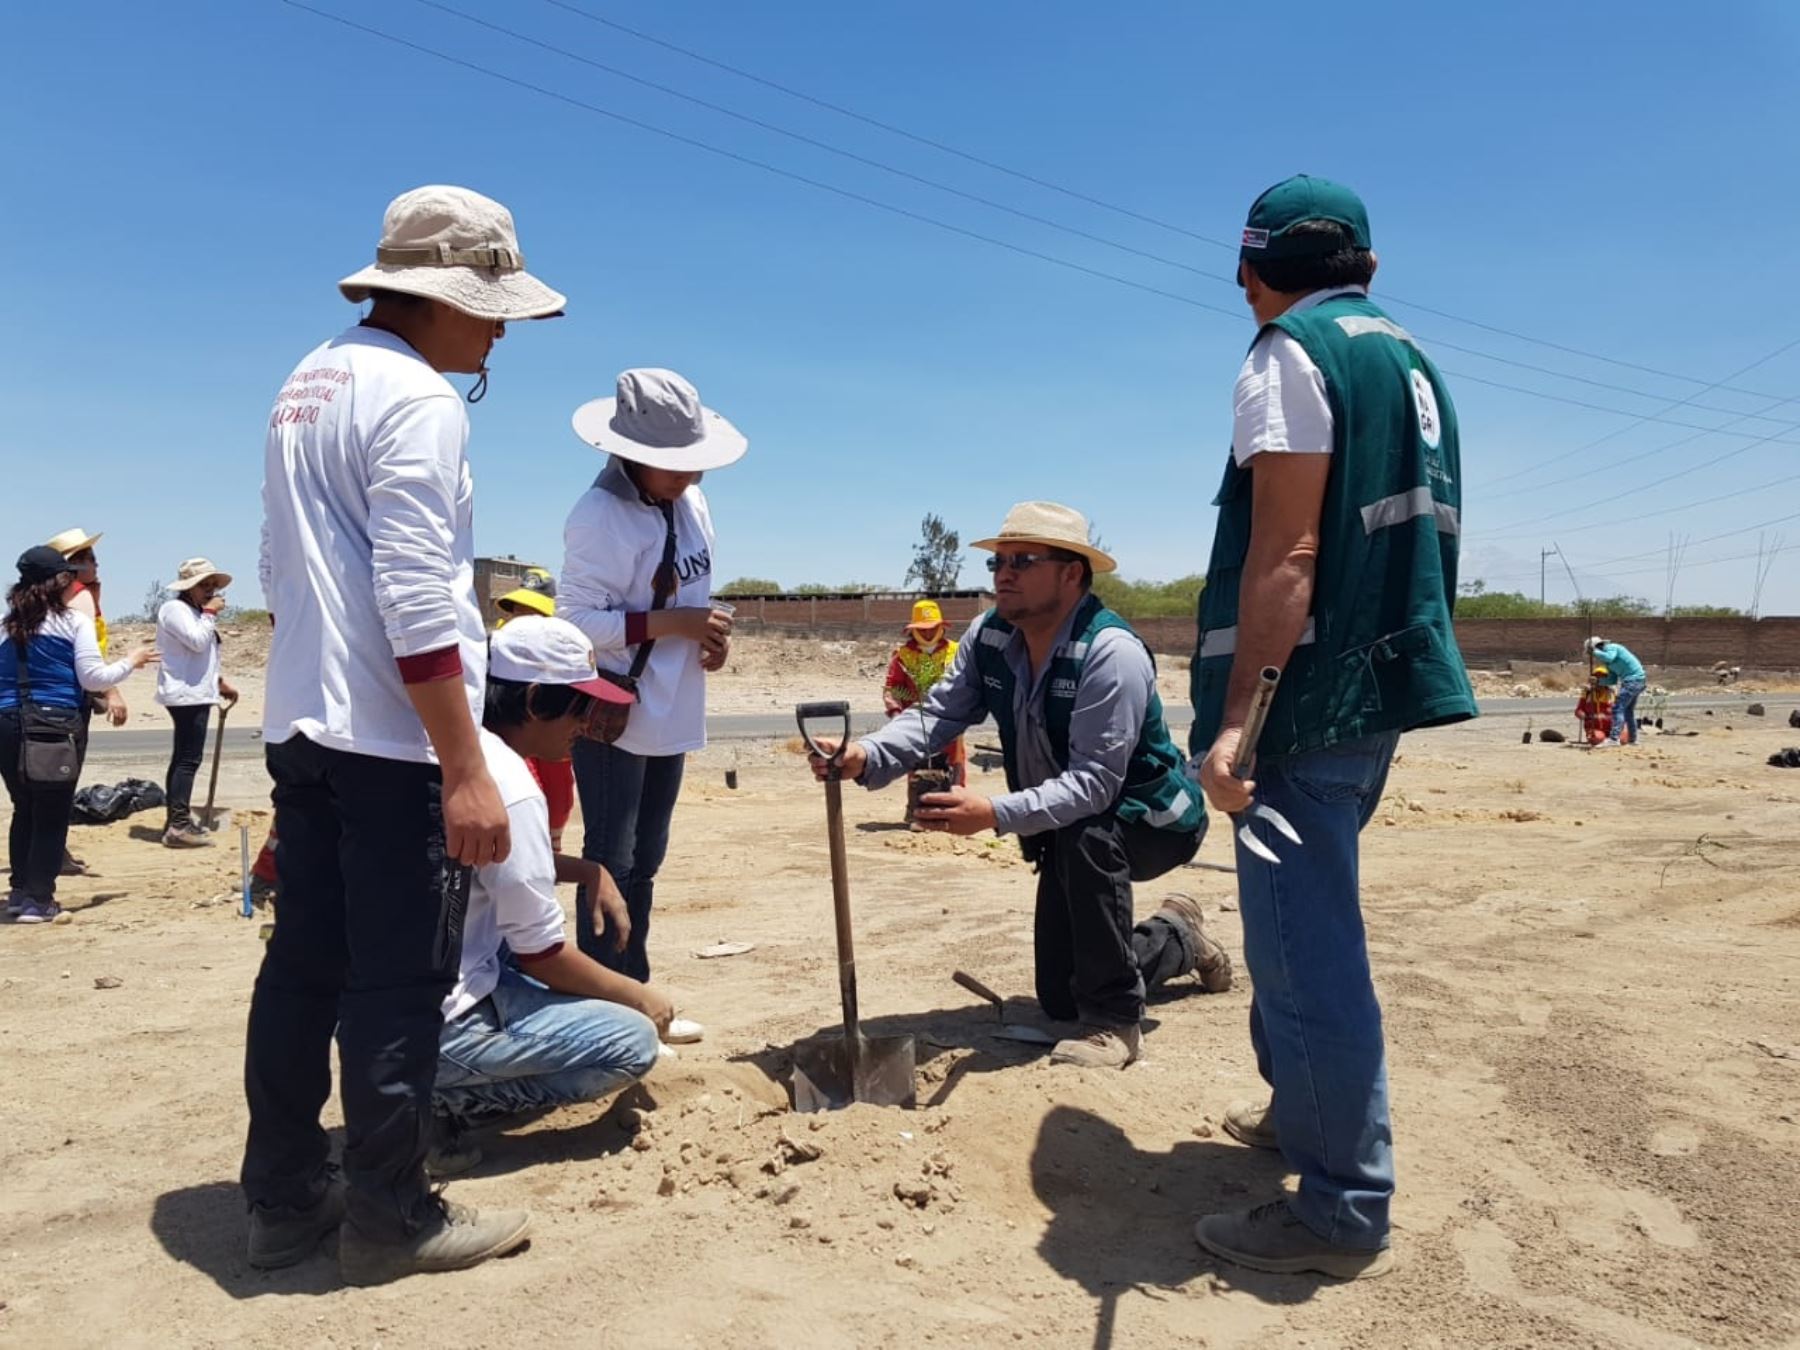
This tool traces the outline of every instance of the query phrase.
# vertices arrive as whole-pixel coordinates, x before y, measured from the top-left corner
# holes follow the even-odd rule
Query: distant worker
[[[213,707],[222,703],[227,710],[238,702],[238,691],[222,676],[217,618],[226,605],[224,593],[233,578],[204,558],[192,558],[180,564],[176,581],[166,588],[172,597],[158,608],[155,637],[161,658],[155,701],[169,713],[173,726],[171,756],[165,779],[166,815],[162,844],[170,848],[208,847],[213,843],[204,823],[193,819],[191,799],[196,777],[204,758],[208,725]]]
[[[1199,1220],[1195,1237],[1210,1254],[1257,1270],[1357,1278],[1389,1269],[1389,1213],[1394,1181],[1384,1042],[1359,893],[1359,835],[1378,805],[1401,732],[1474,718],[1477,707],[1451,625],[1458,566],[1462,482],[1457,419],[1442,378],[1417,341],[1367,297],[1377,266],[1364,205],[1348,187],[1302,174],[1271,187],[1254,202],[1242,233],[1237,279],[1260,329],[1236,376],[1233,436],[1221,486],[1192,677],[1195,720],[1190,742],[1208,800],[1230,815],[1261,801],[1287,817],[1305,843],[1294,847],[1254,817],[1248,827],[1281,854],[1277,867],[1239,843],[1235,855],[1245,957],[1254,990],[1250,1037],[1273,1100],[1231,1108],[1224,1126],[1240,1142],[1280,1151],[1299,1183],[1293,1195]],[[1233,773],[1263,668],[1282,670],[1250,783]]]
[[[894,651],[884,679],[883,696],[884,709],[890,718],[922,701],[947,670],[958,652],[958,643],[948,638],[940,605],[933,599],[915,601],[906,637]],[[959,736],[940,756],[935,756],[925,767],[933,776],[920,780],[920,770],[909,773],[905,821],[913,825],[921,782],[935,791],[947,786],[963,786],[966,781],[966,742]]]
[[[1616,689],[1610,732],[1610,744],[1634,744],[1638,741],[1637,705],[1648,684],[1643,664],[1627,647],[1600,637],[1589,637],[1584,645],[1591,664],[1607,666],[1609,674],[1608,680]]]
[[[527,764],[547,800],[553,850],[560,854],[566,825],[572,814],[575,800],[575,778],[571,760],[567,757],[545,760],[527,757]],[[494,626],[501,629],[512,619],[528,613],[550,618],[555,615],[557,586],[550,572],[540,566],[527,569],[519,587],[500,596],[494,603],[500,616]]]

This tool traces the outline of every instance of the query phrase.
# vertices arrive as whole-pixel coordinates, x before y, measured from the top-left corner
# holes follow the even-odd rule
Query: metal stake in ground
[[[1260,674],[1249,712],[1238,745],[1232,768],[1233,776],[1241,780],[1248,779],[1254,771],[1256,748],[1279,683],[1281,671],[1274,667],[1264,667]],[[1296,829],[1282,814],[1266,804],[1254,803],[1251,807],[1233,817],[1239,842],[1251,853],[1271,864],[1280,865],[1281,859],[1252,832],[1249,817],[1259,817],[1296,846],[1303,842]]]
[[[843,1039],[795,1048],[794,1093],[796,1110],[836,1108],[856,1102],[887,1106],[912,1106],[916,1100],[914,1040],[911,1036],[865,1038],[860,1029],[842,806],[841,763],[850,737],[851,716],[848,702],[800,704],[796,711],[800,733],[809,750],[827,764],[825,795],[843,1026]],[[830,755],[812,738],[807,722],[827,717],[841,720],[841,736]]]

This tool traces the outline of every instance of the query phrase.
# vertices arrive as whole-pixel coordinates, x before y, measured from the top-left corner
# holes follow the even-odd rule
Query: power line
[[[1071,236],[1235,288],[1237,278],[1202,268],[1172,257],[1130,245],[946,183],[842,147],[686,91],[505,26],[437,0],[413,0],[420,5],[588,67],[844,159]],[[1497,355],[1428,335],[1419,335],[1427,343],[1540,374],[1642,398],[1661,397],[1638,389]],[[544,0],[548,4],[648,41],[658,41],[561,0]],[[1701,395],[1726,386],[1721,380],[1674,405],[1746,416],[1740,409],[1696,402]],[[1513,391],[1543,397],[1541,392],[1518,386],[1499,386]],[[1800,422],[1769,418],[1787,430],[1800,427]],[[717,65],[713,60],[674,47],[683,55]],[[1622,409],[1619,416],[1638,417]],[[793,94],[815,103],[809,96]],[[985,167],[998,167],[979,160]],[[744,75],[761,83],[759,77]]]
[[[1800,519],[1800,511],[1740,528],[1723,532],[1697,540],[1688,540],[1686,545],[1710,543],[1766,529],[1770,526]],[[1588,574],[1604,577],[1633,575],[1664,570],[1661,566],[1617,570],[1607,566],[1582,568]],[[1631,561],[1663,554],[1664,550],[1660,548],[1614,558],[1612,562]],[[1703,566],[1726,561],[1735,561],[1750,554],[1685,562],[1683,566]],[[1504,572],[1495,574],[1497,579],[1513,579],[1530,574],[1522,572]]]
[[[1009,177],[1113,213],[1236,254],[1239,245],[1118,204],[901,127],[646,32],[564,0],[543,0],[547,5],[814,106]],[[1764,392],[1708,382],[1693,376],[1663,370],[1508,329],[1384,292],[1385,298],[1404,306],[1511,339],[1663,378],[1677,380],[1731,392],[1766,399],[1778,397]]]
[[[1650,420],[1649,416],[1638,416],[1631,422],[1561,455],[1553,456],[1536,464],[1503,476],[1495,481],[1504,482],[1530,473],[1560,459],[1584,453]],[[1701,395],[1728,382],[1780,356],[1800,344],[1800,338],[1795,338],[1737,371],[1705,390],[1658,410],[1658,414],[1665,414],[1687,404],[1699,407],[1707,406],[1692,402]],[[1746,420],[1779,420],[1763,418],[1761,415],[1795,400],[1795,395],[1768,404],[1758,412],[1741,414],[1717,429],[1728,428]],[[1651,454],[1660,453],[1664,450],[1671,449],[1695,439],[1691,437],[1671,444]],[[1640,455],[1635,458],[1646,458],[1650,455]]]
[[[1748,495],[1764,492],[1772,488],[1800,481],[1799,473],[1695,501],[1686,501],[1674,506],[1625,518],[1602,522],[1601,526],[1609,529],[1669,515],[1689,512],[1699,507]],[[1485,543],[1491,540],[1526,537],[1542,533],[1536,525],[1514,529],[1510,527],[1502,532],[1471,532],[1471,537],[1478,537]],[[1633,557],[1649,556],[1649,554],[1627,555]]]
[[[458,57],[297,0],[279,0],[283,4],[381,40],[647,132],[850,200],[1026,257],[1242,321],[1243,313],[985,234],[733,151]]]
[[[294,7],[458,66],[711,153],[926,224],[1046,262],[1239,320],[1240,312],[1006,241],[744,155],[486,67],[294,0],[282,0]],[[1234,279],[1006,205],[833,145],[571,51],[434,0],[414,2],[526,44],[810,146],[1062,232],[1235,287]],[[1641,420],[1661,420],[1699,431],[1700,425],[1572,399],[1447,368],[1443,373],[1508,391]],[[1538,371],[1580,383],[1588,383],[1646,398],[1656,395],[1491,355],[1454,344],[1443,344],[1466,353]],[[1784,429],[1800,428],[1800,422],[1779,422]],[[576,12],[614,26],[577,8]]]

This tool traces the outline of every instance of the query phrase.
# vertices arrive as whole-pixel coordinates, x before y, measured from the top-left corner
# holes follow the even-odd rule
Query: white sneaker
[[[677,1045],[697,1043],[703,1040],[705,1033],[705,1027],[698,1022],[678,1017],[672,1019],[662,1039],[666,1044]]]

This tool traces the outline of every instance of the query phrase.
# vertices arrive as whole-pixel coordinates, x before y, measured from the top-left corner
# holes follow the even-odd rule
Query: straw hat
[[[475,318],[505,321],[553,317],[563,312],[566,298],[525,271],[512,216],[502,204],[466,188],[438,185],[417,188],[394,199],[387,208],[375,263],[340,281],[339,290],[354,304],[368,299],[372,288],[432,298]]]
[[[1078,554],[1088,559],[1097,574],[1116,571],[1116,562],[1112,557],[1091,544],[1088,521],[1079,511],[1056,503],[1035,501],[1017,504],[1009,511],[997,536],[973,542],[972,547],[992,552],[996,552],[1031,543],[1045,544]]]
[[[179,595],[211,579],[216,579],[217,589],[222,590],[230,585],[232,579],[231,575],[213,566],[209,559],[201,557],[185,560],[178,569],[177,579],[165,588],[170,595]]]
[[[593,400],[580,406],[571,417],[575,433],[587,444],[627,460],[674,472],[699,472],[724,467],[740,459],[747,451],[748,440],[720,414],[702,405],[695,387],[678,373],[664,369],[643,368],[624,371],[617,379],[616,397]]]
[[[943,626],[944,622],[942,611],[938,602],[928,599],[923,599],[915,602],[912,608],[911,622],[906,627],[910,630],[930,629]]]
[[[65,530],[46,541],[46,545],[67,557],[91,548],[102,536],[101,532],[90,535],[77,527]]]

